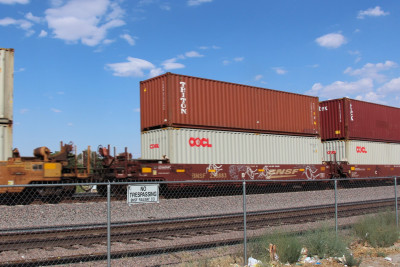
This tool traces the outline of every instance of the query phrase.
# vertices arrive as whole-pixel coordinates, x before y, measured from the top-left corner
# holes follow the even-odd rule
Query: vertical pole
[[[396,224],[397,228],[399,228],[399,224],[398,209],[398,205],[397,190],[397,177],[394,178],[395,189],[394,187],[395,191],[395,210],[396,220]]]
[[[334,182],[335,188],[335,232],[337,236],[338,234],[338,210],[337,193],[337,179],[335,179],[335,184]]]
[[[111,265],[111,201],[110,203],[111,197],[111,185],[110,182],[107,186],[107,266],[110,267]]]
[[[246,209],[247,211],[246,204],[246,183],[247,182],[243,181],[243,206],[244,224],[244,262],[246,266],[247,264],[247,230]]]

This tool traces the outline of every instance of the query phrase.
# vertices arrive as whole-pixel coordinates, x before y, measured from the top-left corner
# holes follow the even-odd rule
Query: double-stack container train
[[[353,178],[362,177],[373,177],[392,176],[399,175],[400,171],[400,109],[398,108],[355,100],[346,98],[320,102],[321,134],[323,148],[324,162],[333,162],[340,167],[343,173],[342,176]]]
[[[32,158],[22,158],[16,153],[6,161],[0,163],[0,184],[24,184],[43,181],[60,182],[88,181],[92,182],[115,181],[177,181],[183,183],[168,183],[167,187],[194,186],[183,181],[200,181],[202,185],[211,186],[211,181],[222,180],[236,181],[251,180],[276,180],[287,182],[336,178],[378,177],[400,175],[400,109],[346,98],[321,102],[315,97],[170,73],[140,82],[141,122],[141,158],[135,159],[126,151],[112,156],[110,146],[100,148],[98,152],[102,158],[102,168],[82,171],[71,165],[70,147],[61,157],[39,154]],[[32,170],[28,172],[24,166],[14,172],[13,166],[18,163],[27,166],[42,166],[38,175],[30,179]],[[0,193],[11,192],[10,188],[3,189]],[[53,166],[58,168],[52,172],[48,169]],[[104,193],[104,187],[98,187],[99,191]]]

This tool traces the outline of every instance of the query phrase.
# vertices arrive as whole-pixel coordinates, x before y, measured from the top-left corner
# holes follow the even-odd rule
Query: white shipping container
[[[242,132],[221,131],[197,129],[175,128],[165,128],[142,132],[141,138],[141,155],[143,159],[160,159],[165,157],[169,158],[171,163],[194,164],[321,164],[322,160],[321,138],[313,137],[261,134]]]
[[[324,161],[343,161],[354,165],[358,164],[363,165],[363,164],[370,165],[400,165],[400,144],[394,143],[375,142],[367,141],[348,140],[346,141],[331,141],[323,142],[323,153]]]
[[[0,124],[0,161],[4,161],[8,160],[8,158],[12,156],[12,124]]]
[[[14,50],[10,49],[0,48],[0,120],[5,123],[11,122],[13,119],[13,83],[14,61]]]

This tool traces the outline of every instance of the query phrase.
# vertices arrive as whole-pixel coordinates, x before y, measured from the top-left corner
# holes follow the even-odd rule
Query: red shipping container
[[[319,136],[318,98],[309,96],[261,88],[188,76],[167,73],[140,83],[141,119],[141,127],[142,131],[166,127],[181,127],[207,129],[244,131],[283,134]]]
[[[346,98],[320,102],[321,136],[321,140],[359,140],[376,141],[400,143],[400,108],[393,107]]]

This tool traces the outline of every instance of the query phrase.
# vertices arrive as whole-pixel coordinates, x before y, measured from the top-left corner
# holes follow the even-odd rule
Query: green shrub
[[[394,244],[399,238],[399,234],[396,226],[395,217],[392,213],[386,211],[386,213],[370,216],[365,217],[357,223],[353,227],[355,234],[363,241],[368,242],[371,246],[376,247],[388,247]]]
[[[251,256],[263,262],[268,262],[275,259],[270,259],[269,254],[269,244],[273,244],[276,245],[276,252],[279,258],[279,262],[285,263],[287,262],[292,263],[297,262],[301,254],[302,247],[297,237],[286,233],[275,233],[273,234],[269,234],[259,238],[252,240],[249,244],[249,251]]]
[[[345,262],[344,262],[346,265],[351,267],[352,266],[359,266],[361,263],[361,259],[356,259],[352,254],[348,253],[346,253],[345,256]]]
[[[292,235],[282,234],[277,239],[275,245],[276,243],[277,254],[281,263],[293,263],[297,262],[301,254],[301,252],[302,246],[297,237]]]
[[[308,232],[305,236],[305,247],[307,248],[309,256],[318,255],[319,258],[335,257],[339,257],[344,255],[346,251],[346,244],[343,239],[337,236],[334,230],[327,227],[321,227],[321,228],[314,230]]]

